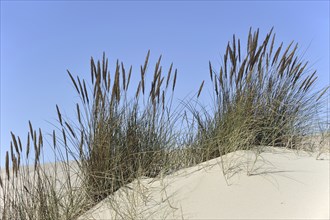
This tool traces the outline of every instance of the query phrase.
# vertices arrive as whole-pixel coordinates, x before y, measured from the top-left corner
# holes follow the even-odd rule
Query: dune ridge
[[[260,154],[260,158],[253,164],[255,154],[251,151],[237,151],[224,156],[224,165],[230,167],[226,175],[227,181],[221,170],[220,158],[213,159],[195,166],[181,170],[167,176],[153,180],[149,178],[143,178],[123,187],[115,193],[114,197],[105,199],[83,215],[78,219],[123,219],[133,217],[137,219],[295,219],[299,218],[308,219],[329,219],[329,154],[324,154],[321,160],[315,160],[316,154],[302,151],[296,152],[292,150],[275,148],[270,147]]]

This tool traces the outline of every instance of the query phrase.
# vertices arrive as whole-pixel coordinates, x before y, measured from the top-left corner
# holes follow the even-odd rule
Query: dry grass
[[[5,156],[5,168],[0,177],[0,211],[3,219],[76,219],[96,204],[108,197],[112,209],[123,219],[136,219],[142,216],[138,208],[140,203],[150,202],[146,192],[140,187],[141,191],[133,193],[123,190],[130,185],[138,183],[146,178],[157,180],[182,168],[189,167],[220,156],[220,161],[224,176],[232,175],[234,163],[230,159],[224,160],[222,156],[237,150],[252,150],[255,156],[249,159],[247,170],[248,175],[252,174],[264,146],[288,147],[296,149],[311,142],[304,137],[315,127],[316,110],[322,103],[326,89],[313,93],[312,89],[317,77],[315,73],[308,70],[306,62],[296,55],[297,45],[292,48],[292,43],[283,50],[283,44],[276,48],[274,34],[270,31],[259,45],[259,31],[248,34],[247,51],[245,57],[241,50],[240,40],[233,37],[232,44],[228,43],[222,66],[217,74],[210,63],[209,72],[214,91],[214,107],[213,112],[193,99],[184,103],[183,108],[171,108],[178,73],[171,64],[165,75],[160,56],[155,65],[153,75],[147,76],[150,52],[148,52],[144,63],[140,68],[140,80],[134,90],[134,97],[129,97],[128,89],[132,86],[131,80],[132,66],[127,70],[122,62],[117,61],[112,75],[108,69],[108,61],[103,54],[103,60],[95,62],[91,57],[91,88],[85,81],[67,71],[81,102],[76,104],[76,119],[71,119],[63,116],[59,107],[56,105],[58,123],[50,136],[51,140],[45,140],[41,129],[35,130],[30,122],[25,149],[20,138],[11,133],[12,139],[10,151]],[[44,165],[43,160],[45,143],[53,149],[55,160],[54,165]],[[119,201],[113,199],[119,190],[126,195],[125,212]],[[204,85],[204,80],[197,92],[197,99],[201,95]],[[150,77],[150,89],[147,84]],[[162,189],[166,192],[166,183]]]
[[[316,71],[312,72],[307,69],[307,65],[297,53],[297,44],[292,48],[293,42],[283,50],[283,42],[277,49],[275,45],[275,34],[272,34],[272,30],[266,35],[265,39],[259,42],[259,29],[252,34],[251,29],[248,35],[247,52],[244,58],[241,51],[240,40],[235,41],[235,34],[232,42],[228,43],[222,66],[217,74],[210,62],[210,76],[214,91],[215,103],[213,111],[206,111],[204,106],[201,110],[189,104],[187,104],[196,122],[196,136],[192,144],[198,147],[204,146],[203,161],[211,159],[240,149],[244,150],[260,146],[271,146],[297,148],[301,145],[301,138],[309,134],[322,121],[317,118],[317,112],[322,104],[322,97],[328,89],[327,87],[315,93],[312,89],[317,79]]]
[[[76,103],[76,121],[63,117],[60,108],[56,105],[58,123],[52,134],[52,146],[56,158],[54,172],[50,175],[45,173],[45,169],[42,165],[43,137],[41,130],[37,133],[30,122],[26,150],[24,154],[22,150],[21,141],[12,134],[11,155],[7,151],[6,160],[6,181],[1,180],[3,203],[1,207],[3,219],[73,219],[80,215],[82,211],[87,209],[115,192],[121,187],[142,176],[155,177],[169,166],[169,151],[174,147],[175,141],[174,124],[176,120],[175,116],[170,108],[178,72],[174,70],[174,78],[171,77],[173,66],[171,65],[167,75],[163,76],[160,56],[155,66],[153,77],[149,91],[147,93],[145,82],[150,53],[149,51],[141,70],[141,79],[136,90],[136,96],[129,99],[127,94],[132,72],[132,66],[127,72],[123,64],[117,61],[113,78],[108,70],[108,61],[104,55],[102,61],[96,62],[91,58],[91,75],[92,87],[91,92],[87,89],[86,82],[78,77],[74,78],[71,73],[67,71],[76,91],[81,99],[81,103]],[[29,166],[20,168],[22,155],[26,155],[26,165],[33,161],[34,167],[32,172]],[[63,177],[63,172],[60,176],[58,169],[64,172],[66,181],[58,190],[58,180]],[[35,156],[31,156],[30,142],[34,147]],[[74,174],[69,166],[72,162],[76,165]],[[20,199],[27,198],[26,202]],[[78,178],[73,179],[72,175]],[[166,98],[170,94],[170,99]],[[18,180],[22,184],[17,184]]]

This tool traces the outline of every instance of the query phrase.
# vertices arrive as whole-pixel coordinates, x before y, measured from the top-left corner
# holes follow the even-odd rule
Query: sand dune
[[[113,197],[109,197],[98,204],[84,214],[78,219],[208,219],[329,219],[329,175],[330,169],[329,150],[325,150],[322,154],[290,150],[283,148],[266,147],[255,163],[255,153],[251,151],[238,151],[200,164],[196,166],[180,170],[172,174],[154,179],[142,178],[118,190]],[[79,184],[77,177],[78,168],[76,163],[70,163],[70,176],[77,188]],[[63,170],[64,166],[59,166],[57,176],[58,181],[65,183],[67,177]],[[51,163],[42,166],[48,175],[54,175],[54,167]],[[60,189],[64,200],[65,189],[59,184]],[[4,171],[2,170],[1,174],[4,179]],[[83,195],[78,189],[77,193]]]
[[[101,202],[78,219],[109,219],[113,218],[120,219],[243,219],[329,219],[329,154],[325,154],[316,160],[316,155],[303,152],[296,152],[284,149],[267,148],[253,166],[254,152],[239,151],[226,155],[223,159],[227,179],[222,172],[221,158],[214,159],[194,167],[188,168],[156,180],[143,178],[132,183],[116,192],[113,199],[108,198]]]

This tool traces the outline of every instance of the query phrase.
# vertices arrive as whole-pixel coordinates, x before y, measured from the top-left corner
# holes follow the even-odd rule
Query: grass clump
[[[103,60],[96,62],[91,58],[91,76],[92,88],[88,88],[86,82],[78,77],[76,78],[68,71],[69,76],[82,102],[76,104],[76,121],[64,118],[57,104],[58,125],[51,135],[52,140],[50,144],[54,152],[55,158],[55,165],[47,172],[48,167],[43,166],[43,136],[39,128],[39,137],[29,122],[30,130],[28,136],[25,157],[27,166],[19,168],[23,155],[21,141],[12,134],[11,158],[7,151],[5,178],[1,177],[2,201],[1,211],[3,219],[75,219],[85,210],[112,194],[120,188],[140,177],[155,177],[162,171],[168,169],[169,153],[175,144],[175,138],[174,128],[175,118],[172,114],[171,106],[178,70],[172,71],[174,65],[171,65],[166,75],[163,72],[160,56],[156,64],[149,91],[146,82],[150,51],[148,53],[144,63],[140,70],[141,78],[133,97],[128,97],[128,92],[132,71],[132,67],[127,71],[123,64],[117,61],[113,77],[108,70],[108,61],[103,54]],[[34,158],[30,152],[30,143],[34,144]],[[33,168],[28,166],[33,161]],[[64,183],[58,180],[65,179]],[[12,151],[14,145],[16,152]],[[9,170],[11,165],[13,171]]]
[[[275,47],[275,34],[272,34],[273,29],[266,35],[265,39],[259,42],[259,29],[253,33],[249,30],[246,55],[242,54],[240,39],[236,40],[234,34],[232,42],[228,43],[221,68],[217,74],[210,62],[209,67],[211,81],[213,85],[215,101],[214,112],[199,111],[194,108],[190,108],[197,123],[197,132],[194,145],[203,148],[203,161],[208,160],[238,150],[252,149],[256,146],[269,146],[298,148],[302,137],[306,135],[314,129],[317,110],[321,105],[321,98],[328,88],[316,92],[312,90],[317,78],[316,71],[311,72],[307,65],[297,53],[298,45],[291,42],[285,49],[282,42],[279,47]]]
[[[73,219],[79,216],[81,213],[86,194],[77,190],[78,183],[81,181],[79,174],[78,176],[77,168],[73,167],[73,163],[67,160],[57,161],[53,164],[44,164],[43,158],[44,139],[40,128],[38,133],[33,128],[31,123],[29,123],[31,131],[28,134],[26,147],[23,150],[20,138],[12,134],[12,142],[10,152],[10,157],[7,151],[6,158],[5,172],[2,172],[0,178],[0,207],[1,219]],[[32,162],[30,158],[35,158]]]
[[[141,79],[137,87],[134,98],[128,99],[127,93],[131,78],[132,68],[127,72],[123,64],[117,62],[114,76],[112,80],[106,66],[108,62],[103,56],[102,65],[91,60],[91,75],[93,87],[93,102],[89,106],[86,90],[81,90],[82,86],[76,86],[77,92],[81,94],[85,110],[91,107],[86,116],[87,122],[83,123],[80,119],[77,135],[69,129],[69,134],[74,141],[76,147],[79,152],[78,158],[82,167],[85,172],[88,189],[94,201],[98,202],[124,185],[131,182],[139,176],[155,177],[165,168],[167,161],[166,152],[174,146],[174,134],[172,130],[174,120],[169,106],[165,97],[168,91],[174,92],[177,71],[171,81],[172,64],[166,78],[162,75],[161,56],[156,63],[150,89],[147,93],[145,80],[149,57],[149,51],[141,70]],[[71,77],[74,85],[80,85],[79,77],[75,80]],[[81,107],[77,106],[78,119],[82,117],[80,111]]]

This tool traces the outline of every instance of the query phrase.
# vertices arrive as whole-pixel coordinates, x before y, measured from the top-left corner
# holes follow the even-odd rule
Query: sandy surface
[[[239,151],[225,155],[222,159],[218,158],[205,162],[196,166],[180,170],[170,175],[156,179],[142,178],[118,190],[113,197],[107,198],[85,213],[78,219],[329,219],[329,171],[330,166],[328,146],[323,149],[322,154],[276,148],[266,147],[255,163],[255,153],[251,151]],[[66,183],[67,177],[66,172],[62,172],[64,167],[58,166],[57,177],[57,187],[64,196],[66,190],[62,186]],[[79,167],[74,163],[70,163],[70,176],[78,187],[80,181],[75,178]],[[42,166],[50,176],[54,175],[55,169],[54,164],[46,164]],[[33,170],[31,166],[30,176],[33,177]],[[0,174],[4,179],[4,170]]]
[[[304,152],[297,152],[283,149],[267,148],[254,164],[255,155],[253,152],[239,151],[223,156],[223,166],[226,171],[226,179],[222,172],[221,158],[214,159],[196,166],[179,171],[171,175],[155,180],[144,178],[134,182],[116,192],[114,198],[107,198],[79,218],[82,219],[180,219],[302,219],[329,219],[329,154],[325,153],[316,159],[317,155]]]

